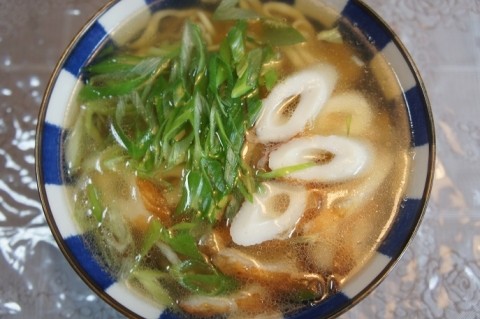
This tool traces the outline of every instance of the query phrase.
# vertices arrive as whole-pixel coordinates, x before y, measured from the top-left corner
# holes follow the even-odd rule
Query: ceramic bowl
[[[102,268],[83,240],[83,235],[76,226],[71,214],[65,191],[64,165],[61,149],[66,130],[65,115],[83,67],[88,64],[96,52],[107,44],[120,45],[130,39],[155,11],[188,6],[196,1],[190,0],[117,0],[109,3],[88,22],[73,40],[58,63],[47,89],[38,119],[36,155],[36,166],[39,191],[46,218],[57,242],[66,258],[81,278],[106,302],[123,314],[129,317],[162,318],[177,318],[171,311],[154,306],[129,290]],[[336,316],[344,312],[360,301],[380,283],[398,260],[411,240],[420,224],[428,199],[432,180],[435,150],[434,132],[430,108],[423,83],[411,58],[397,37],[379,16],[360,1],[350,0],[327,1],[318,0],[327,3],[337,14],[327,23],[340,25],[340,29],[353,25],[361,32],[365,43],[359,44],[377,49],[379,54],[383,54],[398,80],[402,91],[399,97],[405,100],[411,128],[411,148],[415,155],[409,175],[409,183],[398,214],[391,227],[371,259],[361,271],[345,283],[340,292],[313,306],[306,306],[301,312],[286,316],[292,318],[327,318]],[[137,21],[130,29],[117,32],[124,22],[133,18]],[[374,53],[366,59],[371,61],[375,58]]]

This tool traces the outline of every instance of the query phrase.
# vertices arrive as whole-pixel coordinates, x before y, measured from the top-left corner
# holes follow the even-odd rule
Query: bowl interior
[[[60,248],[72,266],[89,286],[107,302],[126,315],[134,315],[149,318],[164,318],[175,317],[166,309],[160,309],[134,294],[121,282],[115,279],[101,267],[94,255],[85,244],[83,237],[69,213],[70,208],[66,197],[65,188],[68,182],[64,177],[64,164],[61,147],[68,128],[65,123],[65,115],[80,78],[81,69],[86,66],[99,49],[108,45],[119,46],[131,39],[145,25],[145,21],[156,11],[193,5],[195,1],[118,0],[110,3],[91,20],[71,43],[57,66],[47,90],[40,112],[37,133],[36,161],[39,190],[46,217]],[[363,33],[363,51],[367,60],[374,61],[377,54],[383,55],[401,87],[401,92],[392,92],[405,100],[411,129],[411,149],[414,154],[407,189],[395,221],[367,265],[346,283],[340,292],[315,306],[307,307],[304,312],[293,314],[290,318],[330,317],[347,310],[378,285],[402,254],[415,232],[422,218],[431,187],[434,158],[434,135],[430,108],[421,79],[410,57],[398,39],[379,17],[360,1],[329,1],[333,14],[323,23],[340,26],[340,30],[354,27]],[[315,1],[299,1],[306,9],[315,7]],[[130,21],[128,29],[122,28],[126,21]],[[314,15],[315,10],[309,12]]]

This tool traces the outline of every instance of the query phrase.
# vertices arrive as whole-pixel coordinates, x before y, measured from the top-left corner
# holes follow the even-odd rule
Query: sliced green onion
[[[97,221],[97,222],[101,223],[103,219],[104,209],[104,208],[101,201],[99,193],[97,189],[94,184],[90,183],[89,183],[86,188],[86,192],[88,201],[90,206],[90,210],[92,214],[92,215]]]
[[[215,11],[213,17],[217,20],[246,20],[257,19],[262,17],[253,11],[240,8],[237,7],[239,0],[222,0]]]
[[[280,168],[267,172],[257,174],[259,178],[264,179],[272,179],[284,177],[292,173],[306,169],[310,168],[316,165],[315,163],[311,162],[305,162],[307,163],[303,163],[285,167]]]

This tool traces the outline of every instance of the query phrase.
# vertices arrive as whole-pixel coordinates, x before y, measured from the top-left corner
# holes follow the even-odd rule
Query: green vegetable
[[[154,300],[158,302],[158,303],[167,307],[176,305],[170,296],[170,294],[163,286],[161,280],[165,280],[168,275],[168,273],[160,271],[148,269],[135,269],[131,274],[130,280],[135,280],[139,282],[143,288],[150,296]]]
[[[118,56],[110,57],[86,68],[87,81],[80,94],[86,112],[89,116],[87,131],[99,143],[103,141],[96,125],[98,116],[102,116],[103,133],[109,132],[108,141],[114,141],[125,153],[118,157],[125,160],[140,176],[161,178],[161,172],[180,165],[184,167],[182,194],[176,213],[215,223],[223,214],[232,193],[241,194],[250,200],[256,189],[255,174],[242,161],[241,154],[246,132],[255,122],[261,108],[260,85],[265,85],[267,89],[272,88],[278,77],[272,62],[278,59],[270,45],[259,45],[251,50],[247,44],[250,40],[247,21],[241,19],[230,30],[216,52],[207,51],[199,26],[187,21],[179,45],[172,45],[172,49],[164,56],[153,56],[137,57],[126,53]],[[237,2],[226,2],[224,6],[235,6]],[[103,110],[110,110],[103,115]]]
[[[219,273],[214,267],[208,264],[190,260],[186,261],[176,265],[171,268],[170,272],[180,285],[192,292],[203,295],[215,295],[224,294],[233,290],[238,286],[237,282],[232,278]]]
[[[199,250],[196,244],[197,240],[193,234],[199,225],[191,223],[180,223],[175,225],[168,229],[161,225],[158,220],[153,219],[150,223],[139,253],[136,259],[137,263],[132,270],[132,274],[133,278],[137,279],[151,295],[164,300],[166,294],[158,280],[170,276],[183,287],[192,292],[205,295],[215,295],[227,292],[235,289],[238,284],[233,278],[224,275],[218,272],[212,264],[206,260]],[[139,263],[144,258],[158,240],[169,246],[181,258],[180,262],[169,266],[165,271],[149,271],[138,268]],[[155,284],[150,283],[154,280]]]
[[[91,183],[89,183],[86,187],[87,198],[90,206],[90,210],[92,214],[92,215],[97,221],[97,222],[101,223],[103,219],[104,209],[97,188]]]
[[[271,90],[274,87],[278,80],[278,74],[276,70],[272,68],[267,70],[264,75],[264,84],[267,89],[267,90]]]
[[[143,238],[143,242],[141,246],[140,252],[137,258],[138,261],[145,257],[151,249],[155,244],[157,242],[162,238],[163,228],[161,224],[156,219],[152,219],[152,220],[149,224],[149,226]]]
[[[237,7],[239,0],[223,0],[219,5],[214,13],[214,19],[219,20],[236,20],[253,19],[257,19],[262,17],[253,11],[248,10]]]
[[[141,243],[136,243],[139,253],[132,263],[131,276],[153,296],[170,304],[171,301],[163,288],[153,284],[166,280],[174,280],[185,289],[197,293],[212,295],[236,289],[236,281],[218,272],[198,248],[198,229],[211,227],[224,216],[232,217],[245,199],[252,201],[258,186],[258,177],[241,156],[246,132],[256,121],[262,106],[260,92],[271,89],[279,78],[275,66],[278,55],[268,41],[257,41],[249,33],[249,25],[245,19],[255,19],[254,15],[236,8],[237,1],[225,1],[216,13],[224,16],[241,15],[242,19],[234,24],[220,44],[218,51],[208,51],[199,26],[186,21],[181,39],[165,50],[151,50],[144,56],[133,56],[127,52],[116,56],[107,56],[84,70],[85,84],[79,93],[85,125],[78,126],[91,140],[94,148],[99,152],[98,158],[92,158],[90,169],[120,171],[126,169],[137,176],[154,180],[163,185],[170,185],[171,181],[163,177],[166,172],[179,167],[183,169],[180,185],[182,194],[171,219],[181,222],[169,228],[152,218]],[[165,243],[181,261],[158,272],[145,271],[142,267],[159,242]],[[99,223],[103,220],[104,208],[95,185],[89,184],[84,191],[92,214]]]
[[[196,244],[197,239],[191,234],[190,229],[186,229],[168,230],[164,228],[161,228],[160,235],[161,233],[160,240],[166,244],[174,251],[188,258],[188,260],[195,260],[199,262],[204,262],[204,257],[200,252]]]
[[[119,72],[127,71],[131,69],[137,64],[142,61],[142,58],[136,56],[130,55],[120,55],[108,58],[100,62],[86,67],[85,71],[91,75],[108,74]]]
[[[284,177],[288,175],[289,174],[309,168],[315,166],[316,164],[312,162],[305,162],[307,163],[303,163],[285,167],[280,168],[267,172],[257,174],[260,178],[265,179],[272,179]]]
[[[291,45],[303,42],[306,40],[301,33],[294,28],[284,22],[270,19],[265,19],[262,24],[262,31],[263,31],[261,39],[265,42],[272,45],[281,46]]]
[[[274,46],[280,46],[297,44],[305,41],[305,39],[301,33],[291,26],[283,21],[277,20],[261,15],[260,15],[253,11],[237,7],[239,0],[222,0],[214,13],[214,19],[219,20],[234,20],[238,21],[245,20],[256,20],[260,21],[262,29],[262,34],[259,40],[263,43],[267,43]]]
[[[246,57],[238,67],[237,72],[238,79],[233,88],[231,96],[233,98],[238,98],[246,94],[254,89],[258,86],[258,81],[262,64],[263,58],[263,49],[257,48],[248,53]]]
[[[169,60],[158,57],[153,57],[142,59],[139,63],[131,65],[119,64],[114,63],[110,64],[106,63],[108,67],[100,65],[100,67],[91,66],[92,70],[105,69],[114,70],[114,72],[96,74],[88,79],[87,83],[80,92],[79,96],[82,101],[90,101],[99,98],[107,98],[113,96],[119,96],[128,94],[154,80],[156,75],[162,72],[169,64]]]

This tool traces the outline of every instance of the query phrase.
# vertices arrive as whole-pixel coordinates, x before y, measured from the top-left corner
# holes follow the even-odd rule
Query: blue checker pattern
[[[352,300],[342,293],[340,292],[321,302],[317,305],[304,312],[300,313],[293,314],[285,316],[285,319],[301,319],[322,318],[331,316],[335,314],[340,310],[352,303]],[[176,315],[172,310],[166,309],[161,315],[158,319],[179,319],[178,315]]]
[[[177,315],[172,311],[170,309],[166,309],[160,316],[159,319],[178,319],[178,315]]]
[[[144,0],[148,7],[150,8],[151,12],[155,12],[160,10],[163,9],[169,8],[174,9],[179,9],[193,6],[199,3],[199,1],[197,0],[186,0],[182,1],[176,0]],[[279,2],[283,2],[288,4],[292,4],[296,1],[294,0],[279,0]]]
[[[422,205],[422,199],[414,199],[406,198],[401,205],[400,211],[397,216],[395,221],[386,237],[378,249],[379,252],[387,256],[394,258],[399,256],[403,250],[412,233],[413,232],[418,221],[418,213],[421,209]]]
[[[434,138],[431,135],[431,129],[424,124],[429,122],[426,105],[422,91],[418,85],[417,85],[405,93],[405,98],[407,103],[412,131],[412,147],[421,146],[426,144]]]
[[[97,286],[104,290],[110,287],[116,281],[108,271],[106,271],[93,255],[89,249],[86,245],[84,235],[76,235],[64,239],[66,245],[71,252],[74,257],[75,255],[76,262],[88,275]]]
[[[65,62],[63,68],[69,72],[76,77],[80,75],[82,67],[86,64],[89,59],[99,46],[99,45],[103,43],[109,38],[106,32],[100,23],[97,21],[92,24],[92,25],[80,38],[68,57]]]
[[[198,2],[197,0],[186,0],[182,1],[176,0],[145,0],[145,2],[148,6],[152,12],[154,12],[159,11],[159,10],[168,8],[175,9],[179,9],[193,6],[199,3]]]
[[[45,123],[43,129],[42,141],[41,158],[41,165],[44,182],[45,184],[62,185],[62,170],[61,155],[62,133],[62,129],[55,125],[49,123]]]
[[[342,15],[351,21],[355,25],[364,32],[365,36],[374,44],[376,48],[380,51],[390,42],[392,37],[389,31],[383,26],[379,22],[374,16],[365,10],[365,8],[356,1],[350,0],[342,11]]]
[[[288,316],[284,317],[287,319],[303,319],[320,318],[324,318],[329,317],[335,314],[340,310],[344,308],[352,303],[351,299],[344,294],[340,292],[325,300],[321,302],[317,305],[301,313]]]

